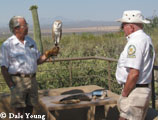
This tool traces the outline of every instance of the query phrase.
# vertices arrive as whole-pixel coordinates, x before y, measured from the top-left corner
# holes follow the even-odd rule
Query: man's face
[[[16,28],[18,33],[22,35],[22,36],[26,36],[28,33],[28,25],[26,21],[24,20],[26,19],[19,18],[18,21],[20,24],[21,25],[17,28]]]
[[[133,24],[127,23],[122,23],[121,27],[123,30],[125,34],[125,36],[127,36],[134,32],[134,29]]]

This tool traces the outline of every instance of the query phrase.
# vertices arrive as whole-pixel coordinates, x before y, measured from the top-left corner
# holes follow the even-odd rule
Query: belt
[[[149,84],[136,84],[136,87],[149,87]]]
[[[13,76],[26,77],[35,77],[36,75],[36,73],[30,74],[16,73],[18,74],[11,74],[9,75]]]
[[[135,88],[136,87],[149,87],[149,84],[136,84]],[[126,84],[123,84],[123,88],[124,86]]]

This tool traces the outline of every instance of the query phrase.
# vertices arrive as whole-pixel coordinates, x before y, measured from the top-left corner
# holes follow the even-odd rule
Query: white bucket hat
[[[144,19],[143,15],[142,15],[141,11],[137,10],[127,10],[129,11],[124,11],[122,18],[121,18],[117,20],[116,21],[124,23],[143,23],[148,24],[151,22],[148,20]]]

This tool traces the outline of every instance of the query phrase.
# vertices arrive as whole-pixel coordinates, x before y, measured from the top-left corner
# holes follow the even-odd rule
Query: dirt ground
[[[35,105],[34,114],[35,115],[46,115],[46,120],[87,120],[87,114],[89,107],[85,108],[69,109],[63,110],[49,111],[45,104],[42,103],[40,99],[39,101],[39,103],[36,107]],[[72,93],[81,92],[90,92],[97,89],[100,89],[101,87],[93,85],[92,85],[88,87],[86,86],[75,87],[67,88],[63,88],[47,90],[39,91],[40,97],[47,96],[55,96],[63,94],[68,94],[74,92]],[[119,116],[119,112],[117,108],[116,104],[110,104],[112,105],[98,106],[96,107],[95,118],[95,120],[117,120]],[[10,95],[6,95],[0,95],[0,113],[4,112],[8,115],[8,113],[12,113],[13,111],[13,110],[10,106]],[[146,120],[158,120],[158,112],[153,109],[149,108],[147,115]],[[115,94],[109,91],[108,90],[108,95],[117,99],[118,97],[119,96]],[[8,116],[7,118],[5,119],[2,120],[9,120]],[[41,120],[40,118],[39,120]]]

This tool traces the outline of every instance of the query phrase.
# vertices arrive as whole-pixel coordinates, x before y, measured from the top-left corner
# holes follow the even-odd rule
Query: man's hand
[[[8,70],[9,69],[4,66],[1,67],[1,72],[4,78],[4,79],[6,82],[9,88],[13,87],[14,86],[15,86],[14,82],[13,82],[11,77],[8,71]]]
[[[57,55],[59,52],[59,47],[56,46],[50,50],[46,51],[44,54],[46,57],[47,58],[51,56],[57,56]]]

